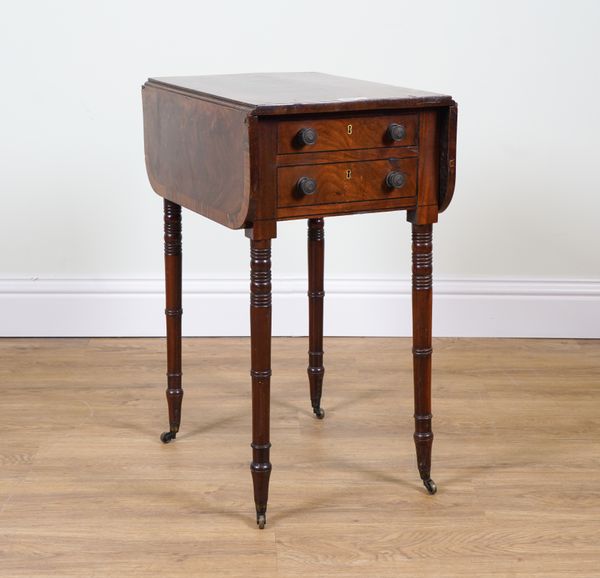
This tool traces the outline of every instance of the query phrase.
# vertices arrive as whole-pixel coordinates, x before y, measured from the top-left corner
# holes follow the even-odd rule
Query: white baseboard
[[[600,338],[600,280],[585,281],[469,279],[434,279],[434,336]],[[0,336],[164,336],[163,301],[163,281],[155,279],[105,280],[83,279],[0,279]],[[325,334],[341,336],[408,336],[411,330],[410,283],[408,279],[394,278],[326,279]],[[244,336],[249,334],[248,280],[236,277],[184,280],[184,336]],[[305,335],[307,331],[306,279],[289,278],[273,280],[273,335]]]

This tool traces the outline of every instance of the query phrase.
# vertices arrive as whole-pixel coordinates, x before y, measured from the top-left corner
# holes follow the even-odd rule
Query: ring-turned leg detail
[[[182,308],[182,255],[181,232],[181,206],[164,198],[164,245],[165,267],[166,305],[165,311],[167,338],[167,386],[166,393],[169,416],[169,431],[161,433],[160,439],[166,444],[175,438],[180,426],[182,401],[183,395],[181,361],[181,330]]]
[[[309,309],[309,361],[307,371],[309,380],[311,404],[316,417],[322,419],[325,413],[321,406],[322,386],[325,370],[323,364],[323,322],[324,290],[324,219],[320,218],[308,219],[308,287]]]
[[[271,347],[271,240],[251,240],[251,288],[250,304],[251,326],[251,367],[252,389],[252,457],[251,470],[253,481],[257,524],[262,530],[266,522],[269,480],[272,467],[270,460],[270,403]]]
[[[412,225],[412,304],[413,326],[413,355],[415,426],[414,436],[419,474],[428,492],[433,494],[438,490],[430,475],[433,434],[431,424],[432,419],[431,408],[432,305],[432,225]]]

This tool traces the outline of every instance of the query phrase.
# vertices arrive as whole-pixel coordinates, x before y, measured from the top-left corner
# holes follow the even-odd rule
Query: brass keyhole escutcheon
[[[347,127],[347,134],[350,135],[351,135],[353,131],[353,127],[352,124],[348,124]]]
[[[350,180],[352,176],[352,172],[351,169],[347,169],[346,172],[346,179]]]

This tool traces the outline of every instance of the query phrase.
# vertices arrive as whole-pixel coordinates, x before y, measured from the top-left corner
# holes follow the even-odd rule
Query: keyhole
[[[352,173],[351,169],[347,169],[346,172],[346,179],[351,179]]]
[[[347,125],[347,132],[350,136],[352,133],[353,129],[352,124],[348,124],[350,125]]]

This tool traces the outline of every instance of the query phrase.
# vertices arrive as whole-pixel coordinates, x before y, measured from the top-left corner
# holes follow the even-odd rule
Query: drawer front
[[[283,121],[278,125],[278,153],[281,154],[386,147],[397,147],[410,146],[416,144],[417,138],[417,114],[395,114],[393,115]]]
[[[417,196],[417,158],[392,159],[370,160],[350,162],[340,162],[312,165],[285,166],[277,168],[278,196],[278,207],[292,207],[361,201],[382,200]]]

